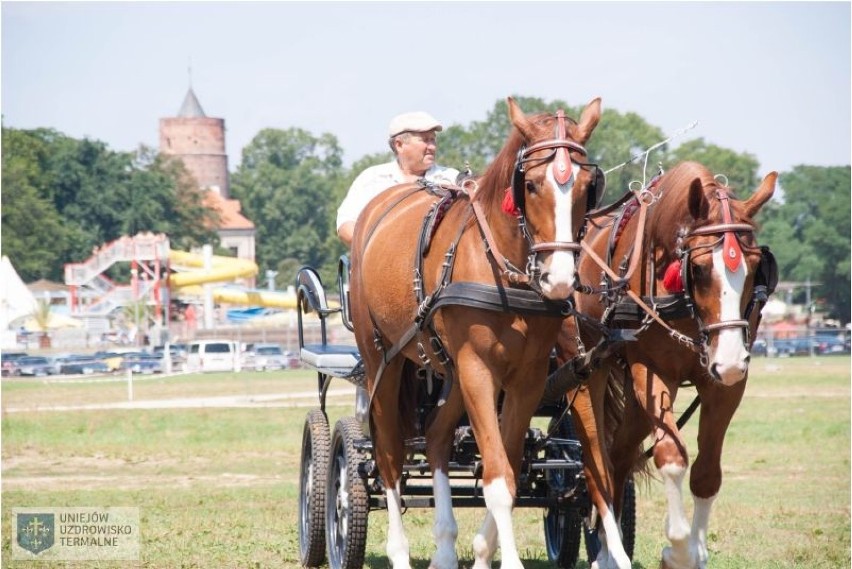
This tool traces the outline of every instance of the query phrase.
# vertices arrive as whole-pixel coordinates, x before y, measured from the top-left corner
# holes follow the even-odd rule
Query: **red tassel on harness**
[[[666,270],[663,279],[663,284],[666,290],[671,293],[684,292],[684,285],[682,277],[682,264],[680,258],[670,264]]]
[[[520,212],[517,208],[514,202],[512,192],[512,188],[510,187],[506,189],[501,208],[503,212],[507,214],[507,215],[516,216],[520,214]]]

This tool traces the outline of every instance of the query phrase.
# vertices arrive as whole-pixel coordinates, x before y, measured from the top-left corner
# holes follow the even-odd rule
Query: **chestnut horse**
[[[748,373],[751,341],[755,336],[762,304],[773,287],[774,260],[767,248],[756,247],[753,217],[773,195],[777,174],[770,173],[751,197],[741,202],[701,164],[685,161],[656,179],[617,212],[593,217],[578,265],[582,283],[605,283],[595,294],[576,294],[577,311],[613,329],[632,324],[634,338],[614,354],[605,357],[575,400],[575,415],[584,445],[586,473],[601,519],[601,550],[595,568],[630,568],[613,514],[619,510],[624,484],[636,466],[641,442],[652,433],[654,463],[662,477],[669,505],[665,533],[671,544],[662,551],[662,567],[673,569],[705,568],[708,555],[706,539],[711,506],[722,484],[721,453],[726,430],[742,398]],[[690,460],[672,409],[679,387],[687,383],[695,384],[699,399],[698,452],[689,474],[695,509],[691,524],[686,516],[681,487]],[[604,411],[611,393],[605,386],[611,370],[624,380],[623,416],[617,425],[605,424]],[[581,345],[573,345],[577,335],[562,331],[560,350],[573,354],[601,339],[594,328],[579,323]],[[609,450],[607,433],[612,433]]]
[[[386,552],[395,569],[409,568],[409,549],[402,525],[401,479],[405,453],[405,439],[415,418],[401,409],[416,380],[403,372],[406,359],[430,367],[445,380],[444,403],[436,407],[426,427],[426,453],[432,473],[435,504],[434,538],[437,546],[430,567],[444,569],[458,566],[455,544],[458,531],[453,514],[448,465],[454,433],[461,417],[467,412],[482,459],[482,490],[487,509],[486,519],[474,539],[475,567],[489,566],[499,541],[503,568],[522,567],[514,539],[511,514],[522,457],[524,439],[531,417],[540,403],[548,361],[576,279],[575,258],[579,250],[577,240],[587,209],[587,197],[596,180],[596,170],[584,164],[584,146],[600,118],[600,99],[591,101],[576,124],[561,113],[526,116],[510,97],[507,111],[514,127],[501,151],[479,180],[463,189],[416,183],[392,187],[373,200],[358,219],[353,240],[350,298],[356,340],[363,359],[370,395],[370,430],[377,467],[386,493],[389,524]],[[564,310],[515,310],[512,303],[519,294],[537,307],[549,303]],[[449,301],[443,302],[455,285],[466,285]],[[501,391],[505,393],[499,422],[496,402]]]

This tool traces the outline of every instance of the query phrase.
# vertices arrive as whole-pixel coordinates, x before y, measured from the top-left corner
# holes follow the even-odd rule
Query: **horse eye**
[[[530,180],[526,180],[525,183],[525,188],[528,193],[535,193],[537,188],[536,187],[535,183]]]
[[[701,280],[707,276],[707,272],[703,266],[696,264],[692,264],[692,268],[693,278],[696,280]]]

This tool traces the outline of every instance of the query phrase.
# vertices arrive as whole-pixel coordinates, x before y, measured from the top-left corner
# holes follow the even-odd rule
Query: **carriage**
[[[368,415],[369,398],[357,346],[329,343],[328,321],[338,318],[351,330],[347,301],[349,262],[345,255],[339,262],[337,289],[341,303],[330,303],[320,276],[313,267],[302,267],[296,276],[300,354],[302,364],[316,371],[319,407],[309,410],[304,423],[300,469],[299,525],[300,559],[304,567],[317,567],[327,562],[333,569],[363,567],[369,512],[387,507],[372,452]],[[525,445],[524,474],[515,507],[542,508],[544,537],[548,557],[556,567],[574,568],[585,540],[585,554],[592,563],[600,548],[594,528],[594,511],[584,482],[581,449],[561,386],[548,392],[535,415],[547,419],[547,429],[530,428]],[[480,485],[481,461],[470,426],[463,420],[456,429],[451,465],[453,507],[485,507]],[[407,457],[402,499],[405,508],[434,508],[424,449],[423,435],[406,440]],[[326,395],[334,380],[347,382],[355,387],[354,413],[330,425],[326,413]],[[631,557],[635,532],[635,497],[632,478],[628,483],[622,529]],[[415,410],[420,423],[437,403],[440,385],[427,390],[425,381]],[[319,323],[316,342],[309,342],[304,323],[307,314],[315,314]]]
[[[635,535],[635,499],[632,477],[644,438],[653,433],[654,445],[648,452],[666,485],[670,511],[661,566],[671,569],[706,567],[709,511],[721,485],[720,456],[726,429],[742,398],[748,373],[750,341],[760,322],[760,308],[777,279],[771,253],[756,244],[753,217],[772,195],[777,175],[771,172],[752,196],[740,202],[704,165],[683,162],[607,208],[597,208],[605,179],[583,147],[600,119],[600,99],[590,102],[575,122],[559,111],[528,116],[509,98],[509,115],[514,128],[502,150],[480,178],[454,186],[418,182],[392,187],[375,198],[360,215],[352,245],[352,265],[342,258],[338,268],[339,307],[330,307],[317,272],[304,267],[297,276],[301,360],[317,371],[320,407],[308,413],[303,434],[300,500],[300,553],[303,566],[318,566],[327,556],[331,568],[363,565],[369,511],[383,507],[388,513],[387,555],[394,567],[409,568],[409,547],[401,519],[407,507],[433,508],[435,548],[430,567],[456,568],[458,528],[451,508],[485,506],[487,515],[473,540],[474,568],[488,567],[499,547],[503,569],[522,568],[513,529],[512,507],[542,507],[548,557],[559,567],[574,567],[584,533],[589,560],[600,569],[629,569]],[[695,511],[691,526],[685,513],[680,489],[690,462],[672,408],[679,387],[688,381],[696,387],[701,401],[697,459],[690,472]],[[324,407],[332,379],[345,379],[356,387],[355,413],[330,428]],[[358,348],[328,342],[327,319],[338,314],[355,335]],[[306,343],[302,317],[310,311],[320,316],[320,342]],[[530,427],[534,416],[545,419],[547,428]]]

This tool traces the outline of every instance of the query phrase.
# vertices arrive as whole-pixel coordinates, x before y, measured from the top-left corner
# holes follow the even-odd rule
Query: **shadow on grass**
[[[364,567],[371,569],[392,569],[392,568],[386,556],[366,555],[364,563]],[[525,569],[553,569],[557,566],[550,562],[539,559],[525,559],[521,559]],[[411,569],[429,569],[429,559],[411,559]],[[463,558],[459,560],[459,569],[470,568],[473,563],[472,559]],[[586,560],[579,560],[573,569],[589,569],[590,565]],[[634,562],[631,569],[657,569],[648,567],[643,564]],[[499,567],[499,561],[495,561],[491,567]]]

